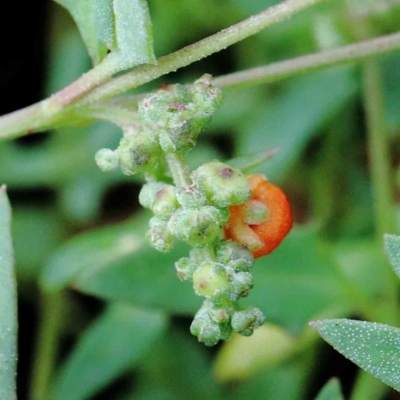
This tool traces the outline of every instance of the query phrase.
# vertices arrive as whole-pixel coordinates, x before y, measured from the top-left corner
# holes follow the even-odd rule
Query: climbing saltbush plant
[[[398,283],[386,260],[381,258],[379,245],[385,233],[385,249],[395,272],[399,276],[399,240],[392,168],[399,158],[392,154],[399,147],[400,59],[400,2],[396,0],[309,0],[259,1],[90,0],[56,0],[50,44],[55,57],[48,69],[47,98],[28,107],[0,117],[0,140],[22,139],[0,145],[0,398],[6,400],[16,399],[17,329],[15,271],[24,296],[40,310],[29,397],[33,400],[88,400],[121,377],[130,377],[107,396],[114,399],[235,399],[263,397],[273,400],[343,399],[341,383],[311,363],[318,336],[308,323],[339,352],[365,370],[343,392],[353,400],[382,400],[389,390],[381,381],[399,392],[400,386],[396,370],[400,357]],[[165,76],[238,43],[270,27],[269,35],[259,35],[249,46],[237,44],[240,68],[255,67],[219,76],[210,62],[186,74]],[[125,194],[127,203],[139,202],[133,216],[117,217],[119,205],[103,210],[101,200],[113,184],[138,185],[137,199]],[[51,205],[20,206],[19,189],[50,187],[57,193]],[[70,289],[105,300],[104,309],[86,310],[83,299],[71,295]],[[24,141],[45,130],[51,133],[38,152],[23,147]],[[175,51],[176,47],[214,29],[222,31]],[[222,145],[210,145],[209,132],[222,131]],[[85,55],[73,58],[83,42],[92,66],[85,64]],[[13,218],[4,182],[8,187],[13,209]],[[71,23],[81,36],[66,28]],[[197,341],[211,348],[207,354]],[[310,371],[316,372],[315,382],[311,382]],[[75,344],[68,351],[71,335]],[[272,83],[271,90],[259,85]],[[216,355],[213,367],[209,355]],[[276,83],[290,77],[289,83]],[[276,60],[266,66],[265,59]]]

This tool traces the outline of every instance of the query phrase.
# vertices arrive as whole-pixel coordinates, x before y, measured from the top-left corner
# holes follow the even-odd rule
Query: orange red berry
[[[282,241],[292,228],[293,220],[291,208],[286,196],[281,189],[266,180],[265,176],[257,174],[247,176],[251,191],[251,198],[244,203],[229,207],[230,213],[230,217],[228,223],[225,228],[225,238],[230,239],[247,247],[256,259],[272,252]],[[247,223],[248,219],[249,208],[254,207],[255,201],[264,205],[268,211],[264,220],[256,224]]]

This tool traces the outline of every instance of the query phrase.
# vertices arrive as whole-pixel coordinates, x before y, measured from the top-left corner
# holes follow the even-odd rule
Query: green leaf
[[[143,64],[156,62],[153,47],[152,25],[148,7],[146,0],[56,0],[68,10],[77,24],[94,64],[98,64],[106,58],[108,50],[112,52],[107,58],[111,66],[111,74],[122,70]]]
[[[318,395],[316,399],[317,400],[344,400],[343,396],[342,395],[339,381],[336,379],[332,379],[327,383]]]
[[[179,329],[173,325],[165,335],[152,347],[152,351],[143,361],[138,370],[138,378],[135,384],[131,399],[150,400],[158,399],[169,400],[202,400],[206,399],[215,400],[220,399],[220,388],[213,379],[211,373],[211,359],[202,345],[198,344],[196,338],[188,334],[188,330]]]
[[[264,173],[272,180],[281,179],[301,156],[311,138],[321,129],[327,121],[331,118],[353,98],[357,91],[358,85],[352,69],[342,67],[311,74],[291,81],[290,84],[274,102],[270,108],[256,108],[253,116],[245,121],[241,128],[242,132],[238,136],[238,147],[244,152],[257,151],[261,148],[265,149],[280,148],[280,152],[263,167],[260,172]]]
[[[46,291],[54,291],[59,290],[72,283],[77,276],[83,281],[93,274],[98,274],[101,270],[130,255],[134,255],[145,245],[146,241],[144,234],[147,227],[148,216],[147,215],[123,224],[112,227],[108,227],[86,233],[75,237],[69,241],[56,252],[50,259],[44,270],[41,281]]]
[[[389,234],[384,235],[385,252],[393,268],[395,273],[400,277],[400,237],[395,235]]]
[[[167,318],[160,312],[140,310],[128,305],[113,305],[84,333],[61,371],[55,385],[53,399],[58,400],[82,400],[90,398],[94,394],[109,384],[119,376],[136,365],[149,351],[153,343],[164,331],[167,325]]]
[[[226,162],[227,164],[244,172],[248,172],[256,168],[264,163],[273,157],[280,149],[274,149],[269,151],[256,152],[243,156],[237,157]]]
[[[96,33],[94,21],[94,0],[55,0],[67,9],[76,23],[94,64],[99,64],[107,54],[107,49],[105,45],[100,42],[96,36]]]
[[[187,256],[189,250],[186,245],[177,244],[172,252],[167,254],[162,254],[146,245],[137,252],[130,256],[119,260],[104,268],[97,269],[93,268],[91,272],[76,275],[71,286],[86,293],[94,295],[110,301],[123,301],[180,314],[192,315],[201,306],[201,298],[195,295],[190,283],[180,281],[176,275],[174,263],[183,256]]]
[[[17,345],[17,319],[16,296],[16,287],[14,271],[14,259],[11,235],[11,211],[6,192],[5,186],[1,186],[0,189],[0,290],[0,339],[0,399],[11,400],[16,399],[16,383],[15,379],[16,375]]]
[[[400,392],[400,376],[398,372],[400,361],[400,329],[383,324],[343,319],[333,319],[331,320],[325,320],[313,321],[310,325],[314,327],[325,340],[332,345],[335,349],[360,367],[396,390]]]
[[[113,4],[115,19],[115,29],[117,44],[117,50],[112,53],[111,58],[117,65],[117,69],[123,69],[133,67],[137,65],[156,62],[153,49],[153,41],[151,20],[146,0],[113,0]]]
[[[116,45],[115,30],[114,26],[115,22],[112,0],[94,0],[94,18],[95,32],[98,40],[105,44],[109,50],[114,49]]]

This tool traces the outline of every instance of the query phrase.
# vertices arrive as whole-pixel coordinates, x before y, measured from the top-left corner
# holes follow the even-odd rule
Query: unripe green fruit
[[[235,312],[232,318],[231,323],[233,330],[244,336],[251,336],[254,330],[263,324],[265,320],[264,316],[260,309],[254,307],[241,311]]]
[[[178,201],[182,207],[188,208],[192,208],[199,207],[204,205],[206,200],[204,194],[198,190],[192,185],[188,187],[183,187],[177,188],[176,195]]]
[[[107,172],[116,170],[118,167],[119,160],[118,159],[118,154],[114,151],[110,149],[101,149],[96,153],[95,157],[95,161],[98,166],[102,171]]]
[[[193,287],[196,293],[201,296],[205,297],[209,299],[213,299],[221,296],[221,294],[225,293],[229,286],[229,280],[225,270],[222,264],[211,262],[205,262],[199,266],[199,268],[193,273]]]
[[[240,204],[246,201],[251,196],[251,191],[246,177],[239,171],[225,164],[218,161],[214,161],[203,165],[193,172],[192,177],[194,184],[203,191],[210,202],[217,207],[227,207],[231,205]]]
[[[173,247],[173,237],[169,230],[165,226],[159,225],[153,227],[148,231],[146,235],[152,247],[161,252],[166,253],[171,251]]]
[[[154,168],[157,164],[161,155],[161,150],[159,146],[150,139],[146,133],[142,132],[137,132],[137,133],[124,137],[121,141],[117,150],[121,168],[124,174],[128,175],[132,175],[149,171]]]
[[[223,226],[221,223],[221,215],[218,209],[214,207],[207,206],[199,208],[187,209],[182,208],[177,210],[172,216],[168,224],[168,226],[172,233],[180,239],[193,246],[202,246],[211,242],[220,234]]]
[[[184,257],[184,258],[179,259],[175,264],[175,270],[176,268],[178,278],[183,281],[187,281],[192,279],[194,273],[198,266],[199,265],[195,263],[189,258]]]
[[[235,242],[227,240],[223,240],[225,241],[221,241],[216,250],[217,261],[226,264],[238,272],[241,271],[248,272],[254,263],[254,258],[251,252],[243,246]]]
[[[164,220],[168,220],[174,212],[179,206],[176,196],[175,191],[175,187],[171,185],[164,185],[156,194],[155,199],[153,203],[152,210],[156,216]]]
[[[139,194],[139,202],[143,207],[147,208],[152,209],[154,201],[156,198],[157,192],[165,186],[165,183],[156,181],[152,181],[154,182],[149,182],[143,185]]]
[[[252,275],[248,272],[237,272],[232,275],[231,278],[230,292],[232,300],[236,300],[242,297],[246,297],[249,291],[254,285]]]

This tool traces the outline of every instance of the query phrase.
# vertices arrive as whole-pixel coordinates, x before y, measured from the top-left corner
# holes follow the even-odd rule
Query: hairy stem
[[[397,50],[400,50],[400,33],[397,33],[352,44],[338,48],[304,56],[285,61],[274,63],[268,65],[230,74],[215,78],[214,82],[215,86],[224,87],[249,86],[278,81],[279,80],[303,73],[327,67],[348,63]]]
[[[59,336],[64,316],[64,312],[65,301],[63,293],[57,293],[50,295],[42,295],[41,302],[41,311],[38,336],[37,345],[33,367],[31,387],[31,400],[43,400],[49,398],[49,388],[56,359]]]
[[[169,153],[166,157],[171,174],[174,182],[176,186],[181,187],[188,187],[191,183],[190,173],[190,169],[185,160],[183,155],[175,153]]]
[[[82,100],[82,104],[88,103],[112,97],[130,89],[151,81],[161,76],[174,71],[224,49],[259,32],[264,29],[272,25],[280,22],[305,9],[324,0],[285,0],[285,1],[224,30],[167,56],[160,58],[156,65],[148,65],[138,68],[134,71],[114,79],[108,83],[96,89]]]

